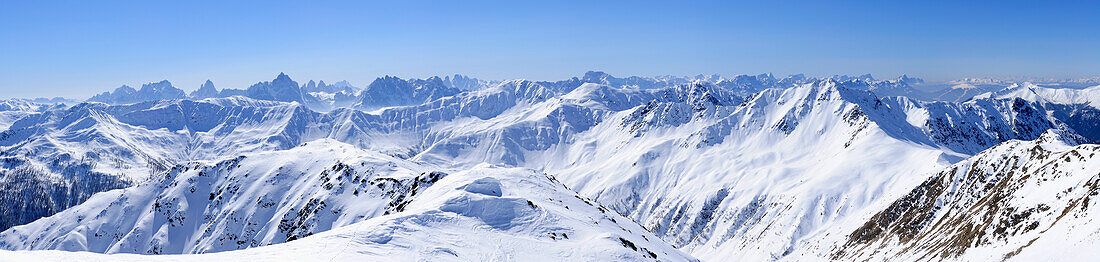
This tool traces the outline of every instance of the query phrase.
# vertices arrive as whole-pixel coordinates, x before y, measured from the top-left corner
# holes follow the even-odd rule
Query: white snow
[[[0,245],[6,249],[91,251],[96,253],[197,254],[185,256],[104,255],[50,251],[4,251],[3,257],[111,260],[264,260],[317,259],[315,253],[341,260],[366,260],[401,257],[417,260],[641,260],[655,255],[659,260],[725,260],[824,259],[858,227],[946,167],[977,161],[969,158],[1008,140],[1037,140],[1048,129],[1071,131],[1039,106],[1007,98],[1075,103],[1095,101],[1091,90],[1047,91],[1025,85],[1006,93],[960,103],[923,102],[904,97],[880,97],[851,83],[794,76],[779,79],[769,76],[670,78],[617,78],[596,71],[586,75],[592,82],[511,80],[473,89],[458,89],[451,80],[380,78],[346,108],[332,106],[345,93],[305,92],[286,75],[253,86],[251,95],[193,100],[164,100],[118,105],[87,103],[69,107],[15,110],[0,134],[0,150],[15,160],[1,172],[32,166],[67,182],[80,178],[61,176],[68,163],[85,163],[95,172],[126,178],[134,187],[104,192],[60,213],[0,232]],[[1018,191],[1020,206],[1049,201],[1050,194]],[[1074,243],[1083,248],[1097,233],[1075,234]],[[1034,247],[1054,248],[1058,243],[1040,239]]]

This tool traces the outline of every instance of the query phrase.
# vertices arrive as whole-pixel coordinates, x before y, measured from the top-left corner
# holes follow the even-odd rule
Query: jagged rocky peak
[[[349,81],[345,80],[342,80],[332,84],[331,86],[340,87],[338,88],[343,88],[358,89],[358,88],[352,85]]]
[[[319,91],[318,88],[317,82],[316,82],[313,80],[309,80],[306,84],[301,87],[304,91],[310,92],[314,92]]]
[[[144,91],[153,92],[169,92],[176,88],[167,80],[160,80],[162,81],[146,83],[142,85],[140,92]]]
[[[600,71],[587,71],[581,79],[586,82],[593,83],[601,83],[608,79],[614,79],[614,77],[604,72]]]
[[[112,94],[123,95],[131,95],[137,92],[137,90],[127,85],[123,85],[117,88],[116,88]]]
[[[665,95],[669,95],[678,96],[680,100],[688,102],[696,106],[702,106],[704,103],[716,106],[728,106],[735,105],[741,102],[741,98],[735,94],[729,92],[723,89],[719,88],[708,82],[702,81],[695,81],[689,84],[679,84],[676,88],[666,89],[672,92],[665,92]]]
[[[345,80],[341,81],[331,84],[326,83],[324,80],[310,80],[301,86],[302,91],[308,93],[314,93],[318,92],[331,94],[342,93],[354,94],[358,89]]]
[[[249,87],[246,91],[248,97],[255,99],[276,101],[289,102],[306,102],[302,91],[297,82],[293,81],[288,75],[281,73],[273,80],[268,82],[260,82]]]
[[[920,78],[910,77],[904,74],[898,78],[897,81],[905,83],[911,85],[917,85],[922,84],[926,81]]]
[[[386,75],[386,76],[378,78],[369,85],[360,94],[359,100],[354,107],[367,109],[394,106],[415,105],[425,103],[425,102],[460,93],[462,90],[445,85],[440,77],[433,77],[426,79],[413,79],[407,80],[392,76]]]
[[[486,87],[479,79],[473,78],[464,75],[456,74],[454,75],[445,77],[444,81],[449,87],[464,90],[475,90],[480,89]]]
[[[877,80],[870,74],[865,74],[863,75],[856,76],[846,75],[835,75],[831,77],[828,77],[828,79],[833,79],[841,82],[850,81],[860,80],[859,81],[873,82]]]
[[[426,84],[416,87],[419,88],[444,88],[448,87],[444,84],[443,79],[438,76],[432,76],[427,79],[423,80]]]
[[[88,101],[102,102],[110,104],[127,104],[148,101],[171,99],[181,99],[186,98],[186,94],[183,90],[176,88],[167,80],[163,80],[158,82],[153,82],[142,85],[140,89],[136,90],[126,85],[118,88],[113,92],[106,92],[89,98]]]
[[[190,94],[191,98],[195,99],[199,99],[212,98],[219,97],[219,91],[215,88],[214,83],[210,80],[205,81],[200,87],[200,88]]]

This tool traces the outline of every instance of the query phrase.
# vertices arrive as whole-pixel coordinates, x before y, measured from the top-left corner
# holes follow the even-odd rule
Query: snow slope
[[[204,253],[250,248],[238,251],[187,257],[129,257],[133,259],[175,259],[196,260],[250,257],[281,260],[327,253],[342,259],[393,258],[461,260],[505,259],[566,260],[644,260],[683,261],[692,259],[629,220],[577,195],[550,176],[518,168],[504,168],[487,165],[444,173],[395,158],[361,150],[332,140],[319,140],[294,149],[247,155],[215,163],[194,163],[178,165],[164,176],[131,188],[106,192],[57,215],[3,232],[0,242],[6,249],[52,249],[93,252],[159,254]],[[11,253],[17,256],[70,256],[56,253]],[[299,239],[285,244],[259,247]]]
[[[1100,146],[1093,144],[1079,144],[1087,139],[1071,134],[1051,131],[1032,141],[1009,141],[942,170],[878,213],[847,235],[847,241],[842,242],[830,251],[833,259],[848,260],[936,260],[947,259],[968,261],[1009,259],[1025,261],[1044,260],[1065,255],[1065,251],[1072,250],[1078,258],[1097,257],[1097,242],[1100,238],[1100,225],[1095,220],[1096,201],[1089,201],[1100,192],[1100,162],[1095,158]]]
[[[511,80],[475,90],[461,90],[445,95],[432,90],[459,89],[443,80],[390,80],[376,89],[425,94],[413,101],[377,99],[398,104],[368,112],[344,107],[321,113],[302,103],[261,100],[239,96],[198,100],[164,100],[121,105],[89,103],[28,114],[0,135],[0,145],[9,158],[0,173],[21,170],[47,178],[35,186],[11,186],[11,191],[50,193],[68,189],[48,184],[82,185],[83,177],[107,177],[144,187],[160,182],[177,191],[189,192],[192,188],[177,188],[177,177],[190,177],[231,156],[264,154],[279,150],[328,152],[310,145],[331,139],[385,160],[448,173],[484,168],[483,163],[528,169],[552,175],[581,195],[644,226],[654,237],[702,259],[743,258],[763,261],[812,253],[801,250],[827,245],[819,239],[839,239],[835,229],[862,222],[942,168],[1000,143],[1014,139],[1033,140],[1049,129],[1073,132],[1041,103],[1018,99],[976,99],[962,103],[924,102],[902,97],[878,97],[865,83],[874,79],[863,77],[822,80],[797,76],[775,79],[770,74],[726,80],[717,75],[688,78],[614,78],[598,72],[558,82]],[[182,253],[222,251],[286,242],[296,232],[316,233],[380,216],[386,208],[349,216],[332,214],[307,223],[304,231],[268,227],[259,235],[246,235],[239,224],[207,225],[186,214],[186,228],[173,227],[165,216],[134,211],[162,202],[179,211],[181,200],[204,210],[218,202],[203,195],[193,199],[173,193],[161,199],[157,190],[145,189],[130,214],[151,216],[153,222],[125,224],[108,238],[87,240],[88,251]],[[21,249],[64,249],[74,242],[64,242],[77,228],[40,226],[47,221],[72,225],[72,214],[41,219],[34,230],[16,234],[14,228],[2,234],[15,238],[7,245]],[[308,170],[311,175],[289,182],[326,196],[315,178],[332,164],[316,166],[289,160],[286,169]],[[295,200],[286,205],[301,211],[310,201],[302,195],[287,195],[289,186],[262,186],[222,182]],[[279,222],[291,212],[255,214],[225,206],[213,206],[214,214],[251,214],[260,220],[237,220],[264,225]],[[256,90],[290,90],[292,80],[284,75]],[[69,200],[58,202],[56,210],[25,212],[29,217],[49,215],[71,205]],[[207,229],[243,240],[211,240],[201,234]],[[242,194],[242,202],[255,206],[253,195]],[[45,235],[49,240],[31,241],[30,235]],[[140,245],[154,240],[172,245]],[[218,188],[196,187],[196,192]],[[78,207],[71,212],[93,212]],[[218,181],[199,176],[212,185]]]
[[[733,105],[686,100],[650,104],[615,113],[589,130],[575,135],[570,143],[550,147],[546,152],[529,154],[527,165],[555,174],[579,192],[637,220],[664,239],[704,259],[736,257],[764,260],[779,258],[847,216],[858,213],[879,198],[907,189],[923,179],[923,174],[956,161],[987,144],[1015,137],[1034,138],[1054,124],[1025,103],[992,101],[982,105],[925,104],[909,100],[882,100],[867,92],[843,88],[828,80],[787,89],[769,89]],[[922,117],[916,112],[925,112],[935,117]]]

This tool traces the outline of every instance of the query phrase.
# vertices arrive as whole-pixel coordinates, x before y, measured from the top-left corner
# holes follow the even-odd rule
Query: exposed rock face
[[[941,171],[877,214],[849,235],[848,241],[834,250],[833,259],[874,259],[931,260],[950,259],[973,260],[997,260],[1011,258],[1035,244],[1040,238],[1072,244],[1091,240],[1051,233],[1068,228],[1079,230],[1100,230],[1100,225],[1088,222],[1097,203],[1091,199],[1100,194],[1100,162],[1096,155],[1100,146],[1091,144],[1078,145],[1088,140],[1073,134],[1051,131],[1033,141],[1010,141],[994,147]]]
[[[150,83],[142,85],[141,89],[137,90],[125,85],[116,89],[114,92],[106,92],[89,98],[88,101],[101,102],[111,104],[127,104],[148,101],[175,99],[182,99],[187,97],[184,91],[173,86],[166,80]]]
[[[422,80],[418,79],[405,80],[400,78],[388,76],[377,79],[365,88],[359,96],[359,100],[355,105],[356,108],[362,108],[366,109],[387,107],[392,106],[415,105],[421,104],[433,100],[454,95],[462,91],[462,90],[445,85],[442,79],[438,77],[434,77]]]
[[[220,97],[219,92],[215,87],[211,80],[207,80],[204,84],[201,85],[199,89],[191,93],[190,96],[193,99],[200,99]]]

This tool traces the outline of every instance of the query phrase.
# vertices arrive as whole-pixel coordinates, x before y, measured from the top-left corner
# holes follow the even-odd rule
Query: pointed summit
[[[315,91],[317,88],[317,83],[313,80],[309,80],[306,84],[301,87],[304,91],[309,92]]]
[[[201,99],[219,97],[219,91],[215,87],[211,80],[207,80],[206,82],[201,85],[199,89],[191,93],[190,96],[193,99]]]
[[[373,81],[367,88],[360,93],[359,100],[355,107],[362,108],[378,108],[382,107],[420,104],[425,102],[459,93],[461,90],[446,86],[440,77],[435,77],[424,80],[420,79],[412,79],[406,80],[396,77],[387,75]]]
[[[905,83],[911,85],[923,84],[924,80],[920,78],[913,78],[904,74],[897,79],[900,82]]]
[[[260,82],[249,87],[246,92],[248,97],[255,99],[288,102],[304,102],[304,95],[302,90],[297,83],[284,73],[280,73],[275,79],[269,82]]]
[[[122,85],[114,90],[114,93],[121,94],[132,94],[137,92],[137,90],[127,85]]]

